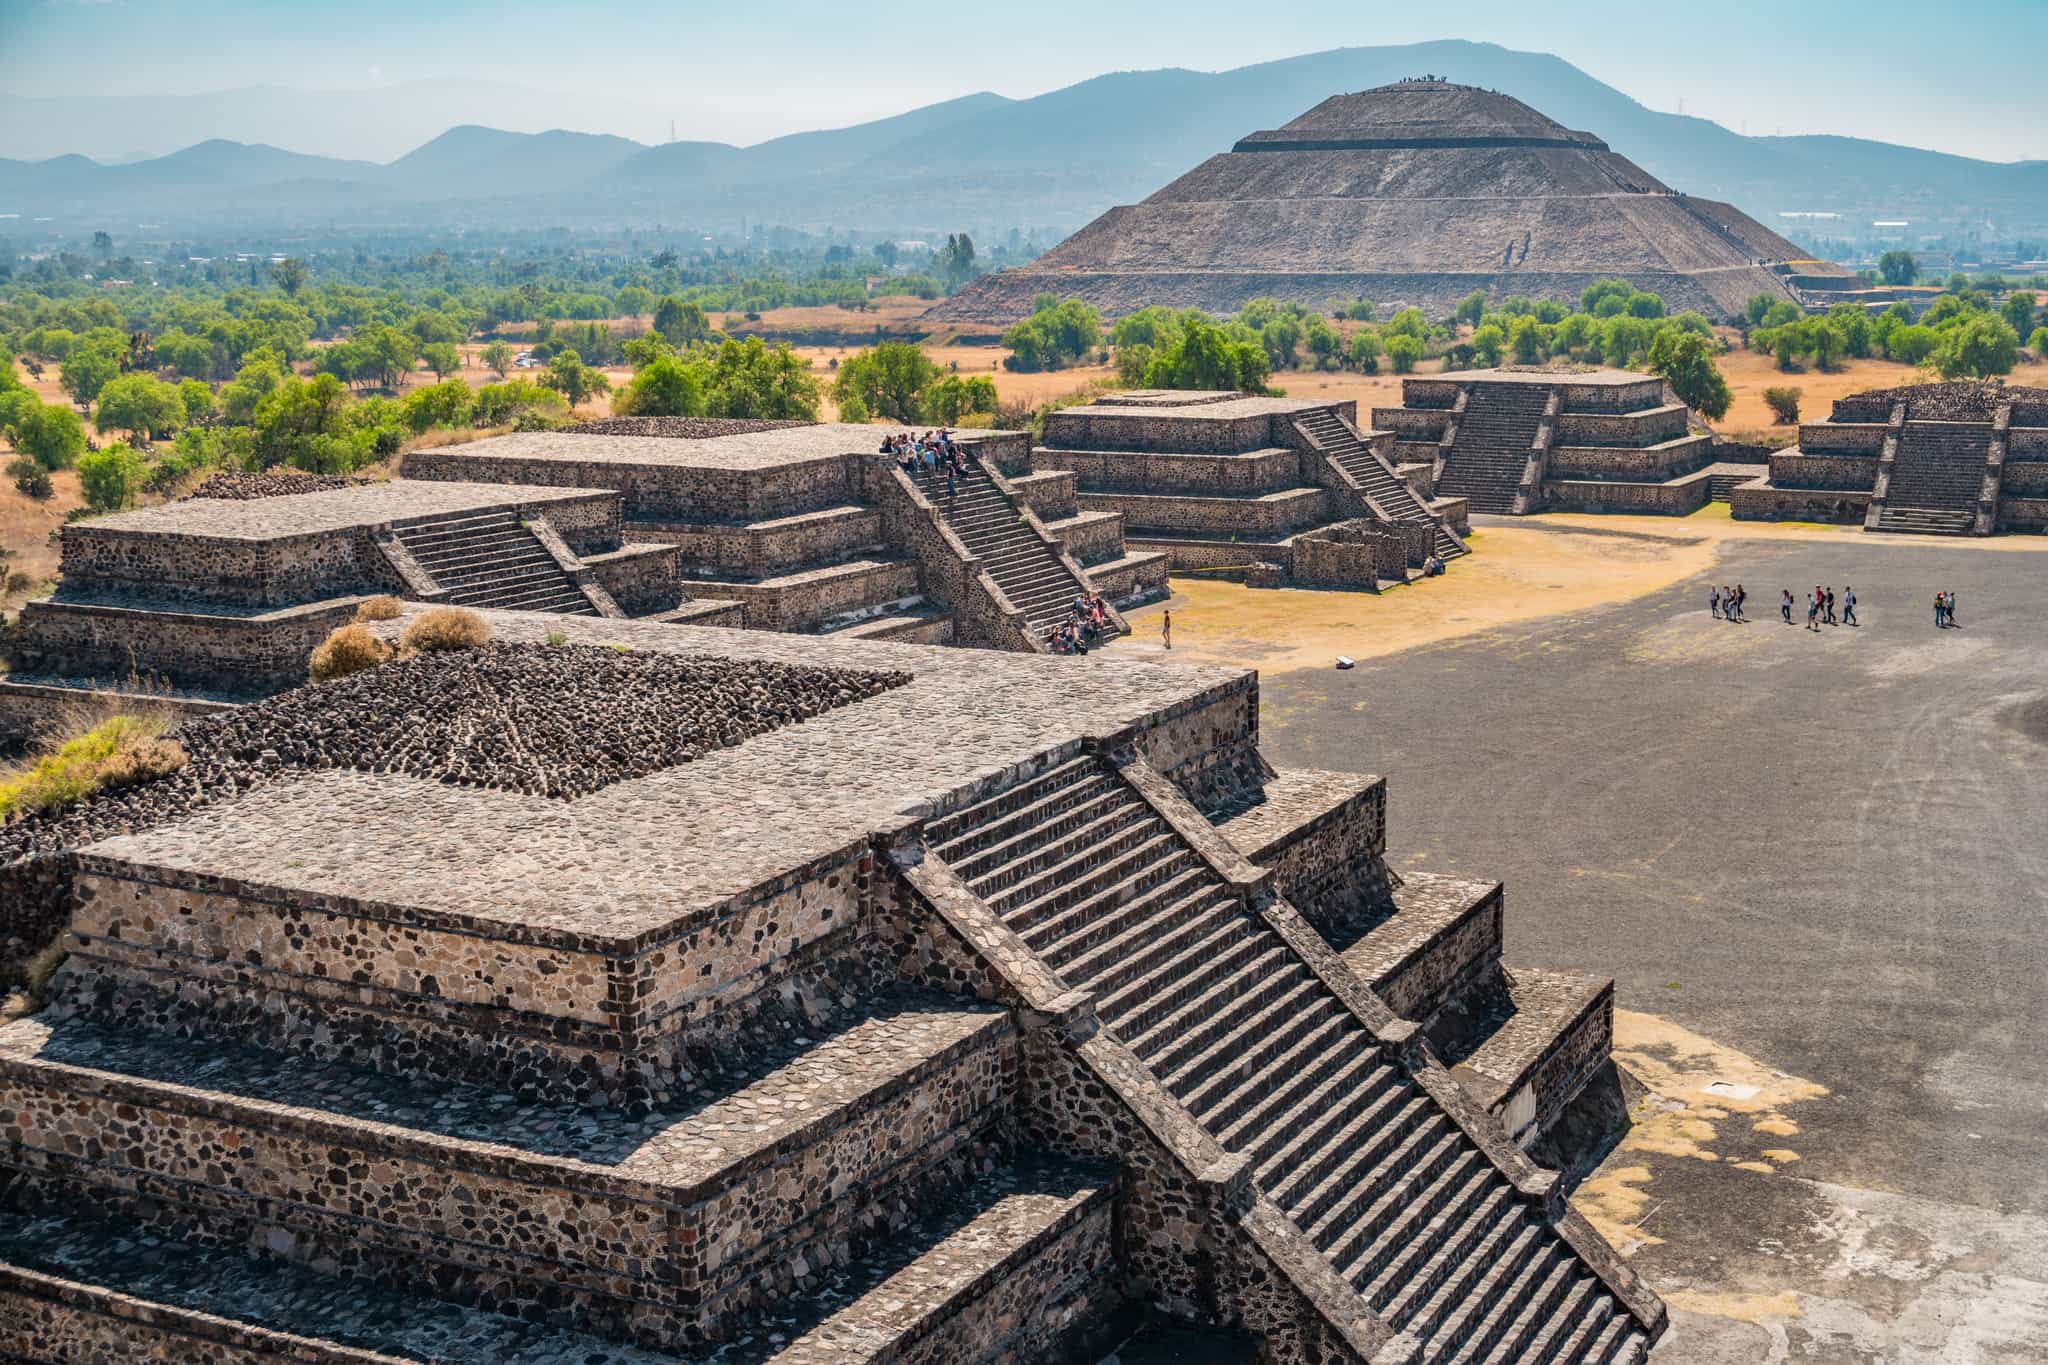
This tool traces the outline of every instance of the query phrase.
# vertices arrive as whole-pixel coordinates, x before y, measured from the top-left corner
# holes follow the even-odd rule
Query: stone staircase
[[[1899,433],[1886,499],[1874,529],[1881,531],[1953,535],[1967,534],[1971,530],[1987,470],[1992,434],[1988,425],[1908,421]]]
[[[1538,385],[1476,383],[1469,386],[1467,401],[1437,484],[1438,496],[1465,497],[1473,511],[1510,514],[1548,401],[1549,390]]]
[[[1296,420],[1297,429],[1324,452],[1325,456],[1355,482],[1397,523],[1433,522],[1436,553],[1445,560],[1469,552],[1458,536],[1433,518],[1422,501],[1351,425],[1333,409],[1314,409]]]
[[[1253,1184],[1298,1227],[1400,1342],[1414,1344],[1413,1362],[1637,1362],[1648,1349],[1649,1335],[1558,1231],[1271,922],[1254,911],[1175,824],[1111,765],[1085,755],[929,825],[929,855],[944,861],[1067,985],[1091,992],[1102,1027],[1129,1048],[1222,1147],[1249,1159]]]
[[[953,491],[949,494],[944,471],[921,470],[912,481],[972,553],[976,555],[1012,605],[1023,611],[1035,639],[1065,620],[1075,598],[1089,591],[1089,585],[1075,575],[1056,551],[1026,523],[1021,510],[977,461],[955,478]]]
[[[393,533],[402,546],[448,595],[443,600],[450,605],[592,616],[601,614],[569,573],[565,571],[535,533],[511,512],[503,509],[394,526]]]

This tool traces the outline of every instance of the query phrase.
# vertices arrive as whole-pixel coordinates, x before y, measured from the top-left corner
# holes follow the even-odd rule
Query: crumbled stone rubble
[[[566,432],[577,434],[657,437],[694,440],[812,425],[814,423],[793,419],[756,419],[665,417],[614,417],[594,420],[562,428]]]
[[[279,470],[259,473],[229,471],[213,474],[196,486],[186,499],[252,500],[333,490],[365,485],[375,481],[367,479],[317,475],[294,471]]]

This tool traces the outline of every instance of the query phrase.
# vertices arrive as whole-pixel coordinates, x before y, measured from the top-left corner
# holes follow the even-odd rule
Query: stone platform
[[[1325,930],[1389,896],[1379,778],[1271,772],[1257,755],[1258,683],[1250,672],[492,611],[495,653],[603,646],[703,662],[717,682],[772,663],[891,682],[681,761],[554,799],[507,788],[488,766],[417,775],[248,760],[240,793],[75,850],[68,952],[44,1011],[0,1028],[0,1325],[40,1357],[391,1359],[875,1361],[1092,1360],[1145,1314],[1253,1338],[1274,1361],[1448,1360],[1460,1352],[1536,1361],[1640,1360],[1664,1311],[1409,1021],[1337,952]],[[630,718],[592,707],[593,751],[629,743]],[[284,696],[235,713],[241,727],[307,704]]]

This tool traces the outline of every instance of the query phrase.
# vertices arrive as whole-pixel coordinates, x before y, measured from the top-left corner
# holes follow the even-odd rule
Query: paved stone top
[[[1501,884],[1428,873],[1403,873],[1403,884],[1392,891],[1395,912],[1341,951],[1345,961],[1362,979],[1377,985],[1438,936],[1462,920],[1469,911],[1499,892]]]
[[[1217,823],[1219,830],[1247,857],[1256,862],[1273,845],[1289,839],[1313,821],[1337,809],[1381,783],[1383,779],[1376,775],[1305,769],[1279,769],[1265,783],[1258,801],[1224,813]]]
[[[399,480],[349,488],[262,499],[193,499],[96,518],[79,524],[92,532],[228,540],[270,540],[337,532],[413,518],[553,502],[574,502],[608,494],[586,490],[503,484]]]
[[[1521,967],[1509,968],[1505,985],[1477,1003],[1467,1034],[1484,1040],[1468,1055],[1453,1061],[1458,1075],[1479,1102],[1489,1107],[1499,1102],[1560,1039],[1570,1025],[1611,989],[1611,979]]]
[[[1141,401],[1125,404],[1110,400],[1072,410],[1076,416],[1120,416],[1187,421],[1225,421],[1257,416],[1288,415],[1334,406],[1339,400],[1252,396],[1241,396],[1219,399],[1214,394],[1197,392],[1191,396],[1192,401],[1182,405],[1171,405],[1158,401],[1148,392]]]
[[[878,453],[882,441],[900,429],[879,425],[824,423],[695,439],[550,432],[515,433],[435,451],[437,457],[548,461],[712,470],[755,471],[802,463]],[[955,432],[961,444],[972,444],[998,432]]]
[[[908,685],[675,767],[568,802],[381,774],[333,772],[275,784],[172,824],[90,845],[84,855],[98,866],[108,861],[310,895],[336,895],[557,941],[601,942],[622,950],[660,941],[732,900],[808,864],[846,854],[874,834],[926,813],[937,799],[1088,734],[1112,734],[1173,707],[1256,684],[1249,670],[1178,665],[1109,654],[1064,658],[605,619],[487,611],[496,641],[542,643],[551,630],[579,643],[911,673]],[[403,618],[377,627],[395,636]]]
[[[1491,383],[1619,387],[1661,383],[1660,379],[1654,375],[1604,367],[1581,370],[1511,366],[1455,372],[1440,377],[1455,383]]]
[[[746,1073],[722,1078],[713,1093],[639,1117],[575,1105],[516,1101],[496,1089],[347,1068],[290,1051],[244,1048],[164,1034],[105,1028],[83,1020],[22,1019],[0,1028],[0,1055],[52,1066],[76,1067],[293,1115],[367,1125],[447,1148],[480,1147],[518,1158],[539,1158],[568,1176],[578,1172],[639,1184],[658,1197],[691,1199],[714,1178],[826,1120],[869,1094],[884,1093],[1008,1029],[1002,1011],[907,998],[877,1001],[870,1012],[783,1047],[754,1049]]]

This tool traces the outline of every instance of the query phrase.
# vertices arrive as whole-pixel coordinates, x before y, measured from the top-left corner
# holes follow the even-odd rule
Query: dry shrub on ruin
[[[381,595],[364,600],[358,605],[355,618],[359,622],[370,622],[394,619],[402,615],[403,605],[397,596]]]
[[[403,649],[421,651],[444,651],[478,648],[490,640],[490,626],[477,612],[459,608],[438,608],[422,614],[405,629],[400,642]]]
[[[335,629],[313,652],[309,660],[309,676],[315,682],[326,682],[379,666],[392,656],[392,648],[361,624],[352,624]]]
[[[59,810],[99,793],[145,782],[175,772],[186,763],[186,753],[175,741],[165,738],[168,721],[164,716],[118,714],[47,745],[44,752],[0,776],[0,818],[11,819],[27,813]]]

